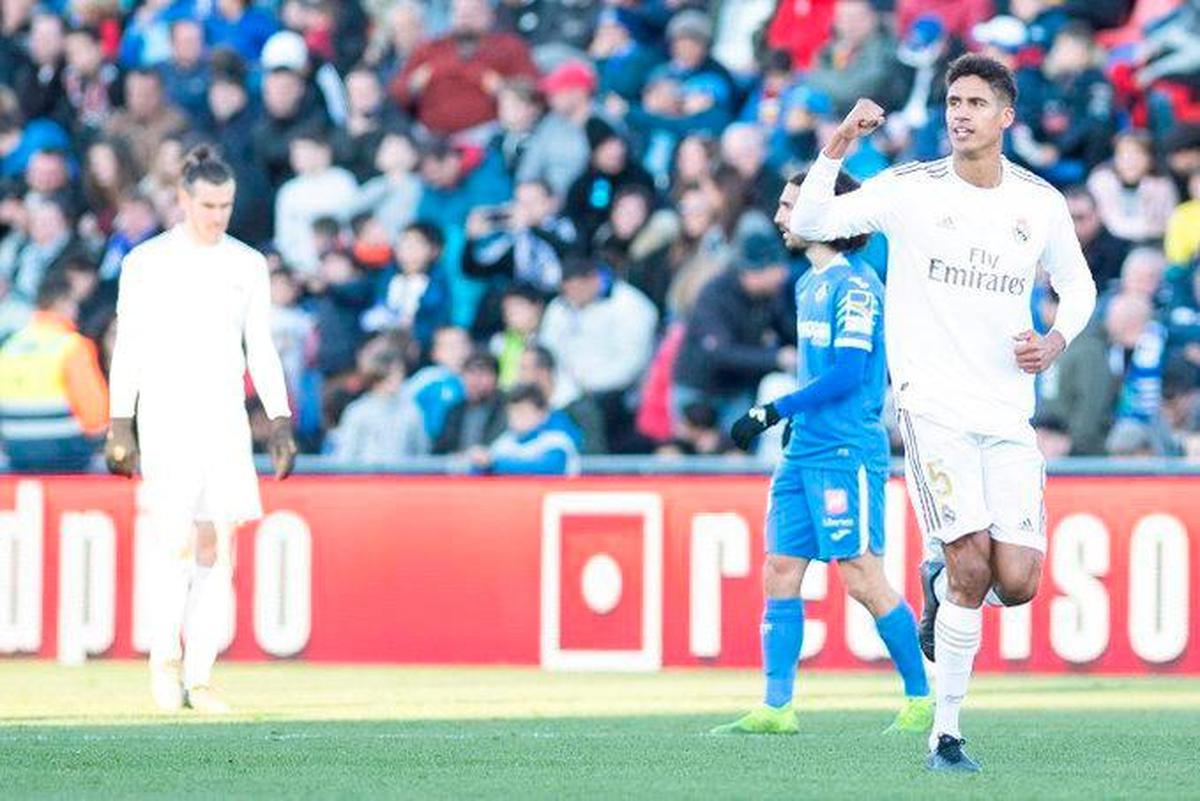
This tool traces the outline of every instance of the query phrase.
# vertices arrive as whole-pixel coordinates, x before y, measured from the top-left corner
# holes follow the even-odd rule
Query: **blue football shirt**
[[[868,352],[866,369],[861,384],[842,398],[794,416],[792,437],[784,455],[789,463],[804,466],[857,470],[860,465],[870,470],[887,470],[889,462],[888,436],[881,417],[887,378],[883,333],[883,287],[873,268],[862,262],[852,263],[840,255],[822,270],[811,269],[796,282],[798,349],[797,375],[800,388],[832,368],[842,348],[857,348]]]

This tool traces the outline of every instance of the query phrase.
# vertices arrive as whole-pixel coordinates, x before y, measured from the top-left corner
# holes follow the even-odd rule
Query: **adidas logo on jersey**
[[[937,227],[949,230],[956,230],[956,225],[952,216],[948,215],[938,220]]]

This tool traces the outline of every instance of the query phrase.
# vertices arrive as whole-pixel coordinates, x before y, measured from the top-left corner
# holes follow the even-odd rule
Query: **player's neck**
[[[807,249],[805,254],[809,260],[814,271],[818,273],[825,271],[840,253],[824,243],[811,243]]]
[[[953,158],[953,165],[956,175],[964,181],[978,188],[989,189],[999,186],[1003,178],[1003,169],[1000,149],[997,147],[984,153],[969,155],[962,153],[954,153]]]

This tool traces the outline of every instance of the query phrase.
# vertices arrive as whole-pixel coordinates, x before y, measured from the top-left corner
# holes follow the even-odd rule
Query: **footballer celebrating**
[[[958,717],[981,638],[982,603],[1024,604],[1037,593],[1046,543],[1043,503],[1044,466],[1030,423],[1034,402],[1034,375],[1047,369],[1089,321],[1097,294],[1062,195],[1041,179],[1002,157],[1002,135],[1014,122],[1016,90],[1012,74],[1000,63],[979,55],[963,55],[947,72],[946,124],[953,155],[941,160],[891,168],[852,193],[834,194],[841,160],[854,140],[877,129],[884,121],[883,109],[868,99],[859,101],[821,153],[801,187],[788,225],[792,233],[809,241],[824,241],[878,231],[888,236],[889,258],[884,337],[906,453],[906,480],[912,502],[930,551],[940,557],[921,566],[926,597],[920,644],[935,664],[936,706],[926,767],[940,771],[979,771],[979,765],[964,752]],[[1030,297],[1039,266],[1045,270],[1061,300],[1053,328],[1043,337],[1032,331]]]
[[[889,465],[889,443],[882,417],[886,380],[882,324],[883,287],[871,267],[843,255],[862,248],[868,237],[859,235],[826,242],[804,241],[786,230],[803,178],[795,176],[785,188],[775,218],[789,250],[803,251],[813,266],[796,284],[799,390],[749,412],[733,425],[732,435],[737,444],[746,449],[756,435],[785,418],[790,420],[784,455],[771,483],[767,516],[762,648],[766,687],[764,703],[740,719],[712,731],[716,734],[797,733],[799,725],[791,702],[803,639],[804,615],[801,587],[810,560],[836,563],[849,594],[869,610],[901,676],[907,700],[888,731],[924,734],[931,725],[932,705],[913,612],[905,600],[888,583],[883,571],[885,490]],[[838,173],[835,188],[838,195],[854,191],[858,185],[846,173]]]

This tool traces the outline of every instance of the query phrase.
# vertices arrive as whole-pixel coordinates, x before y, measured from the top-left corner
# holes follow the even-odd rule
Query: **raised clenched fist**
[[[871,133],[880,127],[885,122],[885,112],[878,104],[868,98],[859,98],[852,109],[839,126],[838,134],[847,139],[852,140]]]

